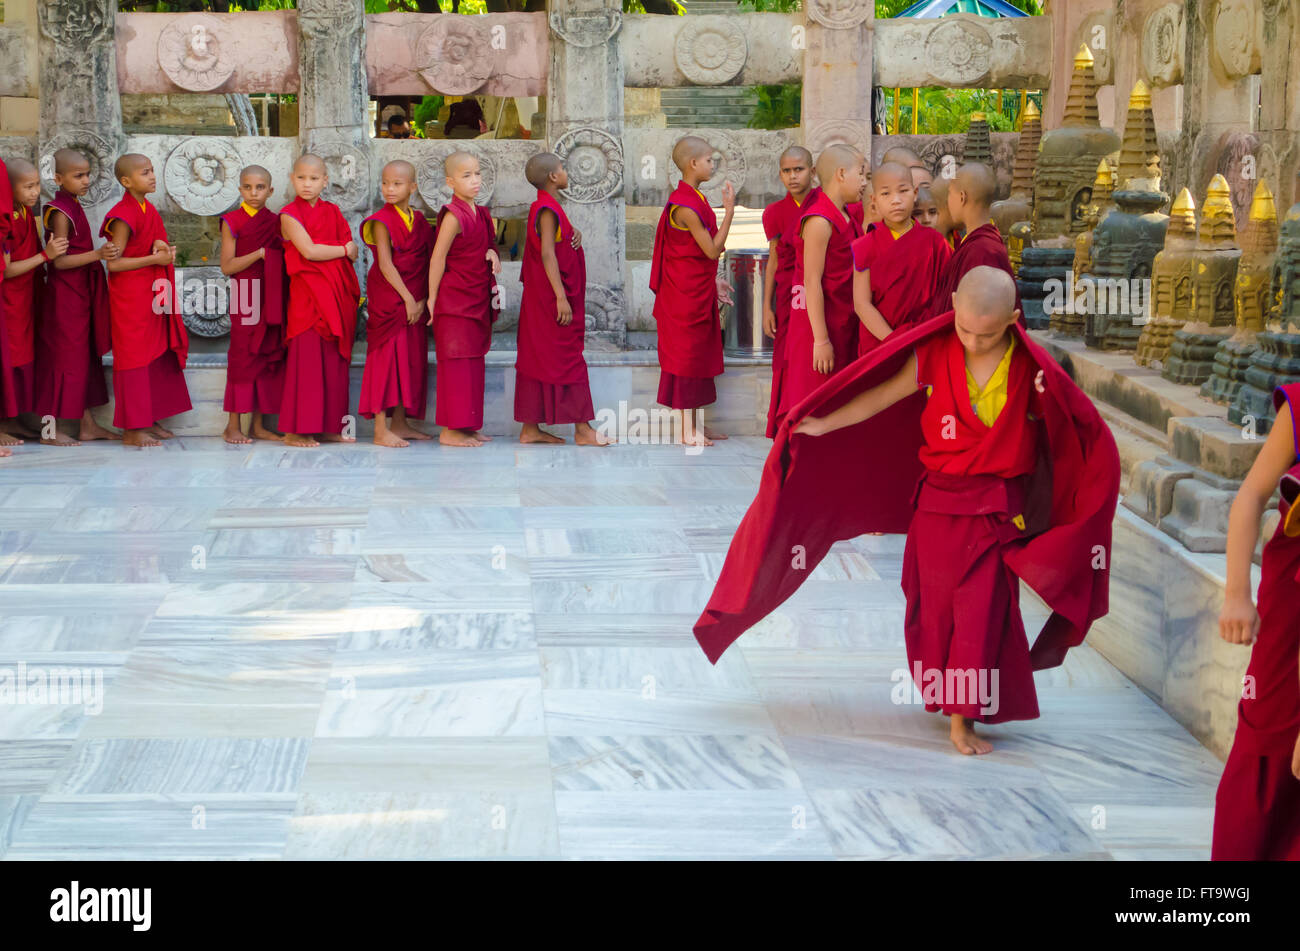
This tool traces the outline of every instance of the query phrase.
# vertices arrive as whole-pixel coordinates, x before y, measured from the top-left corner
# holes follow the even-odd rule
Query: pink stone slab
[[[298,92],[300,83],[298,69],[298,33],[295,10],[203,15],[224,22],[223,38],[230,46],[235,70],[226,82],[209,92],[280,93]],[[118,13],[116,19],[117,73],[120,92],[128,94],[145,93],[183,93],[188,91],[174,84],[159,65],[158,40],[168,23],[186,15],[167,13]]]

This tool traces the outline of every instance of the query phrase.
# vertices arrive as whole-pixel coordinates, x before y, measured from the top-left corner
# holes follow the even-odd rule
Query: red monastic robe
[[[4,280],[0,301],[5,324],[0,330],[7,338],[8,359],[6,364],[11,368],[13,390],[17,404],[16,412],[30,412],[35,410],[35,336],[36,316],[44,286],[45,265],[43,264],[21,276]],[[12,213],[6,249],[12,263],[22,261],[42,253],[36,213],[23,207]]]
[[[933,297],[944,267],[951,256],[951,250],[937,231],[914,224],[902,235],[895,237],[888,225],[882,223],[870,229],[852,244],[855,271],[869,271],[872,302],[892,328],[897,329],[922,320],[927,306]],[[880,341],[864,326],[859,326],[859,356],[874,349]]]
[[[657,225],[649,286],[655,297],[653,311],[658,333],[658,356],[661,368],[659,401],[673,409],[695,409],[716,401],[715,377],[723,373],[722,337],[716,281],[718,262],[706,256],[689,230],[672,224],[671,215],[675,206],[693,210],[710,236],[717,234],[716,214],[698,191],[681,180],[669,198]]]
[[[108,274],[113,352],[114,426],[130,429],[142,429],[192,408],[183,374],[188,354],[188,335],[183,322],[173,264],[168,263]],[[168,242],[167,232],[160,214],[147,200],[140,204],[128,192],[106,215],[99,234],[108,239],[111,222],[120,220],[130,229],[121,257],[136,258],[152,255],[154,241]]]
[[[518,422],[556,424],[586,422],[595,416],[584,355],[586,266],[584,249],[571,247],[574,229],[559,201],[541,189],[529,212],[521,275],[523,287],[519,322],[516,370],[515,417]],[[564,293],[574,315],[570,325],[558,325],[556,296],[543,265],[540,231],[543,210],[551,210],[558,222],[554,249]]]
[[[286,351],[284,336],[287,301],[287,278],[279,215],[264,207],[250,217],[242,204],[221,218],[235,240],[235,257],[242,257],[265,247],[266,256],[231,278],[231,326],[226,387],[223,407],[226,412],[275,414],[279,412],[283,388]]]
[[[797,290],[793,296],[787,349],[787,362],[780,411],[787,412],[821,385],[846,368],[857,356],[859,322],[853,303],[853,265],[852,242],[863,235],[855,220],[843,215],[823,192],[818,192],[815,199],[805,202],[794,241],[796,260],[793,278],[796,290],[803,286],[805,245],[802,228],[812,217],[822,217],[832,225],[832,232],[827,247],[822,279],[825,323],[834,354],[834,368],[830,375],[817,372],[813,366],[813,332],[806,305],[806,296]]]
[[[278,423],[281,430],[296,434],[341,433],[349,410],[349,369],[361,292],[352,263],[346,256],[325,261],[308,261],[291,242],[284,242],[285,265],[290,280],[286,321],[287,356],[284,387]],[[337,205],[319,197],[314,205],[297,197],[279,213],[299,221],[312,243],[342,247],[351,240],[351,231]]]
[[[851,221],[855,222],[860,232],[866,230],[865,214],[866,204],[863,200],[845,204],[845,214]]]
[[[931,316],[947,312],[953,308],[952,297],[965,274],[977,266],[991,266],[1002,270],[1015,278],[1008,252],[996,225],[987,223],[959,239],[955,235],[956,247],[947,265],[942,271],[934,294],[927,309],[927,314]],[[1017,289],[1015,307],[1022,313],[1020,324],[1024,325],[1023,306]]]
[[[765,234],[769,242],[775,240],[777,258],[774,279],[773,304],[777,324],[772,357],[772,381],[766,432],[767,438],[773,438],[780,420],[780,408],[787,363],[786,346],[791,306],[792,287],[796,283],[794,239],[802,208],[815,198],[820,189],[813,188],[800,205],[789,193],[782,199],[767,206],[763,212],[762,221]]]
[[[373,262],[367,276],[368,314],[366,328],[367,352],[358,410],[369,419],[400,405],[409,418],[424,419],[426,415],[428,363],[428,329],[424,310],[414,324],[408,323],[405,304],[379,267],[374,225],[381,223],[388,232],[393,263],[406,289],[418,302],[427,301],[429,268],[434,240],[433,230],[422,213],[413,209],[410,227],[393,205],[387,204],[362,222],[360,230],[363,242],[369,247]]]
[[[495,231],[489,209],[454,198],[439,212],[438,225],[449,213],[455,217],[460,228],[447,253],[445,268],[437,290],[433,324],[436,358],[436,404],[435,421],[439,426],[470,431],[482,429],[484,415],[485,357],[491,347],[492,325],[498,317],[498,302],[494,296],[495,280],[487,253],[495,247]]]
[[[1300,782],[1290,768],[1300,726],[1300,562],[1300,522],[1290,514],[1300,495],[1300,383],[1281,385],[1273,395],[1278,408],[1284,400],[1290,405],[1297,462],[1282,479],[1279,525],[1263,549],[1261,580],[1257,597],[1260,625],[1245,677],[1254,685],[1254,693],[1239,700],[1237,729],[1216,796],[1211,858],[1215,860],[1300,860]]]
[[[0,324],[0,417],[11,417],[19,413],[18,400],[12,368],[8,339],[4,327]],[[8,237],[11,222],[7,215],[3,214],[13,207],[13,198],[6,165],[0,159],[0,178],[4,179],[0,187],[0,244],[4,243]],[[0,293],[3,293],[4,276],[0,268]]]
[[[103,262],[94,261],[75,269],[48,268],[40,319],[37,324],[35,412],[63,419],[80,419],[86,410],[108,403],[108,392],[101,357],[111,349],[111,323],[108,287]],[[94,233],[77,198],[61,188],[43,212],[46,241],[53,235],[53,216],[59,212],[69,220],[67,257],[94,251]]]
[[[991,430],[982,427],[968,403],[961,409],[964,375],[938,376],[934,354],[951,357],[952,312],[898,332],[790,411],[767,458],[758,495],[739,527],[709,603],[693,629],[709,660],[715,661],[736,638],[792,596],[834,543],[868,532],[907,531],[917,505],[961,518],[965,525],[959,538],[935,538],[926,523],[917,527],[911,568],[904,569],[910,649],[918,624],[968,623],[964,614],[931,620],[918,612],[968,609],[985,640],[952,656],[967,660],[978,648],[981,665],[1003,662],[1018,630],[1009,572],[1032,587],[1054,612],[1027,653],[1033,670],[1060,665],[1069,646],[1079,645],[1092,621],[1106,613],[1111,526],[1118,496],[1119,460],[1113,437],[1090,402],[1055,361],[1013,324],[1017,347],[1030,359],[1017,368],[1010,384],[1018,389]],[[864,422],[818,437],[791,434],[804,416],[823,416],[895,374],[915,348],[931,351],[924,361],[940,399],[925,424],[926,397],[919,391]],[[931,472],[922,465],[919,450],[933,438],[933,416],[946,402],[955,414],[954,466]],[[922,599],[941,583],[961,591],[931,606]],[[981,717],[991,721],[1025,713],[1004,696],[999,714]],[[1033,399],[1043,415],[1036,438],[1025,415]],[[1036,464],[1030,475],[1005,478],[1026,464],[1034,437]],[[970,567],[978,575],[967,584],[961,573]],[[1012,521],[1017,514],[1025,517],[1023,533]],[[797,548],[805,557],[797,562],[789,554]],[[1020,684],[1022,671],[1008,672]],[[1003,452],[1000,440],[1016,447]]]

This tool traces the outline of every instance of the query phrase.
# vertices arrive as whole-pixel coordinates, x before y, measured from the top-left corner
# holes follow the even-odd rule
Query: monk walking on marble
[[[997,182],[994,172],[987,166],[980,163],[966,163],[959,168],[956,177],[947,185],[947,202],[952,222],[963,230],[963,235],[941,277],[928,309],[930,315],[944,313],[953,308],[952,295],[966,274],[975,267],[988,266],[1003,270],[1014,279],[1015,275],[1002,237],[991,217],[991,206],[996,196]],[[1015,301],[1016,310],[1023,314],[1018,290]]]
[[[795,241],[796,263],[787,353],[787,364],[780,411],[783,415],[857,357],[859,320],[854,311],[852,242],[863,235],[855,221],[845,215],[845,204],[859,195],[864,179],[864,160],[860,153],[848,145],[830,145],[817,159],[817,173],[822,184],[817,195],[804,204]]]
[[[575,424],[575,444],[601,446],[608,444],[590,424],[594,411],[584,354],[586,266],[581,233],[573,226],[560,202],[560,191],[568,187],[568,174],[560,158],[550,152],[532,156],[525,165],[525,176],[537,190],[537,198],[530,208],[521,275],[523,290],[519,321],[515,392],[515,419],[522,424],[520,443],[563,443],[565,439],[540,429],[540,424]]]
[[[1119,488],[1119,458],[1113,437],[1095,408],[1052,357],[1030,340],[1018,324],[1012,279],[996,268],[978,267],[967,274],[956,295],[956,310],[893,334],[841,376],[792,410],[769,454],[759,492],[736,533],[715,590],[694,632],[713,662],[729,644],[792,595],[835,543],[868,532],[908,532],[901,582],[906,597],[905,634],[910,671],[924,708],[948,715],[950,740],[961,754],[988,753],[993,747],[975,732],[975,725],[1039,716],[1032,671],[1057,666],[1107,608],[1111,529]],[[1019,584],[1023,579],[1054,612],[1030,648],[1019,611]]]
[[[24,159],[16,159],[8,165],[7,175],[0,162],[0,169],[12,191],[11,214],[6,215],[9,232],[7,241],[0,239],[5,248],[3,287],[0,291],[0,337],[0,373],[5,394],[0,400],[0,445],[10,445],[22,441],[20,437],[37,438],[38,434],[24,426],[17,415],[35,411],[35,330],[44,289],[46,264],[62,255],[67,249],[67,239],[53,239],[42,248],[38,218],[41,183],[37,167]]]
[[[429,323],[433,328],[436,357],[436,423],[442,427],[438,442],[451,447],[478,447],[492,438],[483,434],[486,358],[491,346],[492,326],[500,312],[500,299],[495,277],[502,267],[495,246],[495,229],[490,210],[475,203],[483,184],[479,159],[466,152],[454,152],[444,162],[445,179],[454,196],[439,212],[436,238],[429,271]]]
[[[149,448],[174,435],[160,421],[192,409],[183,371],[188,357],[188,335],[183,322],[174,268],[176,249],[171,245],[161,216],[146,196],[156,191],[156,175],[151,161],[142,154],[125,154],[115,164],[115,176],[126,194],[107,214],[100,231],[118,248],[118,256],[108,262],[113,364],[114,424],[122,429],[124,444]]]
[[[50,429],[42,428],[41,442],[48,445],[77,446],[81,440],[120,439],[122,435],[99,425],[90,411],[110,401],[101,357],[111,349],[110,305],[104,262],[115,260],[121,253],[112,240],[95,249],[95,234],[79,201],[91,186],[91,167],[88,159],[78,151],[60,148],[53,155],[56,195],[42,213],[47,244],[61,239],[67,242],[67,252],[53,261],[48,271],[36,339],[36,413],[55,419]],[[77,420],[76,438],[59,429],[58,420]]]
[[[722,256],[734,214],[735,198],[733,185],[726,181],[722,188],[724,215],[721,223],[698,187],[714,176],[713,147],[702,138],[686,135],[675,144],[671,158],[683,176],[669,198],[657,224],[649,286],[655,297],[653,311],[658,333],[658,356],[661,369],[657,399],[660,404],[682,412],[682,442],[705,447],[727,436],[704,425],[702,408],[717,401],[716,379],[724,370],[719,300],[727,295],[725,280],[718,274],[718,260]]]
[[[433,438],[410,425],[409,418],[425,419],[427,401],[428,331],[424,318],[428,297],[429,268],[434,241],[433,230],[423,215],[409,204],[416,191],[416,170],[409,162],[399,160],[387,163],[381,172],[381,192],[385,205],[361,223],[361,238],[370,250],[373,262],[367,278],[368,307],[367,350],[359,407],[361,414],[375,420],[374,443],[383,447],[407,448],[410,439],[427,440]]]
[[[337,205],[321,197],[328,184],[328,171],[321,157],[307,153],[295,162],[291,175],[296,197],[279,212],[289,282],[288,309],[286,322],[287,358],[279,422],[287,446],[314,447],[323,442],[353,442],[355,437],[344,434],[350,400],[349,370],[361,291],[352,263],[360,254],[347,222]]]
[[[1300,420],[1295,414],[1300,397],[1300,383],[1278,386],[1273,395],[1277,418],[1233,503],[1229,517],[1225,598],[1219,619],[1220,635],[1231,644],[1252,645],[1233,743],[1217,790],[1211,853],[1212,860],[1300,860],[1300,601],[1297,577],[1300,573]],[[1257,609],[1251,598],[1251,562],[1258,539],[1261,518],[1275,489],[1280,490],[1280,521],[1263,550]]]
[[[813,162],[811,153],[803,147],[793,146],[784,151],[779,158],[779,173],[787,195],[766,207],[762,216],[762,222],[769,245],[769,253],[764,276],[764,333],[773,339],[771,392],[767,418],[766,437],[774,438],[779,420],[779,410],[786,372],[786,344],[795,276],[795,255],[794,240],[802,209],[812,193]]]
[[[223,438],[231,444],[249,444],[254,440],[281,440],[283,436],[266,425],[265,416],[279,414],[283,392],[286,353],[284,335],[288,284],[279,216],[265,207],[274,190],[269,171],[253,164],[243,169],[240,178],[241,206],[222,216],[221,272],[232,278],[231,323],[224,408],[229,415]],[[245,435],[241,426],[241,414],[250,414],[249,435]]]

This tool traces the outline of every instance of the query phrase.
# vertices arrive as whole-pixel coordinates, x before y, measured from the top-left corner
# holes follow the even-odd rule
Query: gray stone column
[[[582,231],[587,264],[587,347],[597,349],[619,349],[626,342],[625,251],[625,159],[623,145],[623,65],[618,42],[622,16],[619,0],[551,0],[549,22],[552,35],[546,109],[547,137],[550,149],[565,160],[571,184],[565,195],[566,211],[576,227]],[[631,156],[634,174],[641,157]]]
[[[39,80],[40,106],[39,150],[42,174],[49,196],[53,194],[53,153],[60,148],[75,148],[87,155],[91,162],[92,186],[83,202],[92,226],[97,226],[103,213],[120,197],[120,188],[113,179],[113,165],[125,146],[117,81],[115,39],[116,0],[43,0],[38,7],[40,73]]]
[[[871,96],[872,84],[872,27],[874,20],[874,0],[805,0],[806,23],[802,117],[804,144],[816,155],[829,145],[840,142],[851,144],[870,159],[872,124]]]

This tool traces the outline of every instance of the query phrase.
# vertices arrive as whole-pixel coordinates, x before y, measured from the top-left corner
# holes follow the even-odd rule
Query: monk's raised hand
[[[733,211],[735,203],[735,190],[732,181],[728,180],[724,182],[721,193],[725,211]]]
[[[575,249],[580,249],[582,242],[582,235],[579,229],[574,228],[571,238],[571,246]]]
[[[1226,642],[1245,645],[1253,643],[1258,632],[1260,621],[1257,609],[1249,597],[1226,597],[1219,618],[1220,635]]]
[[[56,237],[51,239],[46,244],[44,249],[47,259],[52,260],[66,253],[68,246],[68,240],[64,237]]]
[[[494,249],[489,249],[486,253],[485,258],[490,262],[493,274],[499,274],[501,271],[501,264],[499,256]]]
[[[572,307],[566,296],[557,297],[557,323],[561,326],[568,326],[573,321],[573,314]]]

